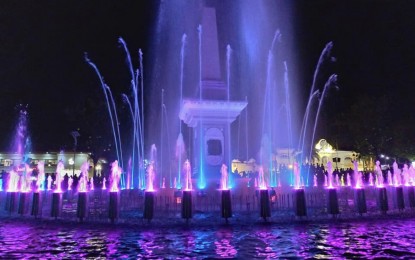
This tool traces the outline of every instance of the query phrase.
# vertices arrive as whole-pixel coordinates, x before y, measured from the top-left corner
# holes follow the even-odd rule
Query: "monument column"
[[[193,155],[192,162],[194,167],[197,180],[197,186],[201,189],[205,188],[207,184],[219,182],[220,174],[220,169],[222,164],[227,164],[229,170],[232,166],[228,164],[232,161],[229,157],[231,149],[229,140],[230,126],[240,113],[247,106],[247,101],[235,101],[227,100],[227,85],[222,81],[220,63],[215,9],[210,7],[204,7],[202,17],[201,66],[201,76],[200,97],[193,99],[184,99],[182,103],[179,116],[181,120],[193,129]]]

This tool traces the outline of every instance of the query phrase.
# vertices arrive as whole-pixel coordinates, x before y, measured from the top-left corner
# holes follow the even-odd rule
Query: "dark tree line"
[[[329,113],[331,123],[327,122],[329,130],[329,139],[334,140],[338,149],[352,149],[358,152],[363,156],[380,156],[380,154],[387,154],[391,159],[410,160],[415,159],[415,132],[412,127],[415,126],[415,117],[411,111],[411,104],[404,101],[411,99],[407,97],[402,99],[396,95],[356,95],[355,99],[348,99],[347,103],[339,114]]]

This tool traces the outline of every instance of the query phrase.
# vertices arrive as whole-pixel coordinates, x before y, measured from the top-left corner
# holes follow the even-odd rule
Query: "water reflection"
[[[143,251],[138,254],[137,255],[138,258],[153,258],[159,254],[159,253],[163,248],[164,243],[159,243],[159,238],[155,232],[149,231],[147,231],[142,233],[137,241],[139,248]]]
[[[218,257],[225,258],[231,258],[236,257],[237,253],[237,251],[234,245],[233,236],[234,232],[230,229],[221,229],[216,232],[216,239],[214,243],[215,245],[215,252]]]
[[[107,243],[106,254],[109,258],[115,258],[117,255],[118,257],[118,251],[117,244],[120,239],[120,235],[119,232],[108,232],[106,238]]]
[[[155,225],[146,227],[111,227],[63,223],[59,224],[53,222],[41,223],[33,221],[23,222],[9,220],[0,222],[0,259],[44,258],[73,259],[154,259],[177,258],[181,259],[192,258],[236,258],[240,259],[301,258],[331,259],[336,258],[415,258],[415,250],[412,246],[415,242],[415,224],[410,220],[378,220],[369,222],[308,224],[300,223],[296,224],[278,225],[207,226],[199,227],[195,225],[188,227],[179,226],[159,228]]]
[[[265,258],[274,258],[278,256],[275,249],[272,247],[271,242],[276,240],[276,239],[271,232],[262,229],[254,233],[258,240],[256,247],[255,245],[255,255],[256,257]]]

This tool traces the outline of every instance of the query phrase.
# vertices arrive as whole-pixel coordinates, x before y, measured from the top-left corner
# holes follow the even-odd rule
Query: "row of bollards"
[[[295,201],[294,209],[295,207],[295,213],[297,217],[303,217],[307,216],[306,203],[305,193],[304,189],[295,189],[295,198],[294,203]]]
[[[21,215],[25,215],[28,207],[28,201],[27,199],[28,193],[18,192],[7,192],[6,197],[5,210],[10,214],[16,211],[16,207],[17,195],[19,199],[17,205],[18,207],[16,212]],[[87,211],[88,199],[87,193],[83,192],[79,192],[78,194],[77,211],[76,215],[80,222],[83,222],[87,215]],[[60,217],[61,213],[62,203],[62,193],[57,193],[52,193],[51,209],[50,214],[51,217],[56,219]],[[109,218],[112,223],[118,218],[118,204],[119,199],[118,192],[110,192],[109,209]],[[34,191],[32,199],[32,205],[30,214],[36,218],[42,214],[41,210],[42,198],[41,193]]]
[[[388,204],[387,191],[385,187],[380,187],[382,188],[377,188],[377,204],[379,209],[381,213],[386,214],[389,208]]]
[[[367,206],[366,201],[365,190],[363,189],[355,189],[354,196],[355,203],[357,212],[362,216],[365,213],[367,213]]]
[[[41,205],[41,201],[40,194],[39,192],[35,192],[34,194],[33,192],[33,199],[31,211],[31,215],[37,218],[41,213],[40,211]]]
[[[6,197],[5,210],[11,215],[17,209],[18,214],[23,215],[27,213],[29,202],[29,193],[20,192],[7,192]],[[294,198],[293,202],[294,206],[295,216],[302,218],[307,216],[306,198],[304,189],[299,188],[294,190]],[[193,216],[192,191],[186,190],[181,192],[181,216],[188,223]],[[260,217],[265,221],[271,217],[270,195],[268,189],[258,190]],[[228,219],[232,217],[232,211],[231,190],[221,190],[221,216],[228,224]],[[337,189],[329,188],[327,191],[327,213],[335,217],[340,213]],[[386,214],[389,209],[387,187],[377,187],[375,191],[376,201],[378,209],[382,214]],[[119,218],[119,192],[109,192],[109,205],[108,217],[112,224]],[[367,213],[367,209],[365,189],[354,189],[354,201],[356,212],[361,215]],[[144,207],[143,218],[150,222],[154,216],[154,202],[155,204],[154,192],[146,192],[144,194]],[[76,215],[81,223],[86,219],[88,210],[88,198],[87,193],[78,192],[77,213]],[[401,210],[405,209],[404,187],[403,186],[393,187],[392,200],[396,209]],[[56,219],[60,217],[62,205],[62,193],[52,193],[51,210],[50,216]],[[34,192],[32,202],[31,215],[37,217],[41,215],[41,209],[42,197],[40,192]],[[415,187],[407,187],[407,205],[411,208],[415,208]]]
[[[260,217],[263,218],[264,221],[267,221],[267,218],[271,217],[271,211],[270,206],[269,195],[268,190],[264,189],[259,191],[260,197]]]
[[[62,199],[62,193],[52,193],[52,197],[51,212],[51,217],[55,218],[56,219],[61,215]],[[78,202],[78,206],[79,208],[79,204]],[[81,194],[82,193],[78,194],[81,195]]]
[[[182,218],[186,220],[187,223],[191,217],[192,219],[192,192],[190,191],[183,191],[182,196],[182,205],[181,214]]]
[[[152,192],[146,191],[144,194],[144,207],[143,218],[147,220],[149,222],[151,221],[154,215],[154,192]]]
[[[193,215],[192,204],[192,191],[188,190],[186,190],[182,192],[182,197],[181,202],[182,206],[181,211],[181,217],[186,220],[186,223],[188,223],[190,219],[191,219]],[[221,216],[225,219],[226,223],[228,223],[228,219],[232,217],[232,210],[231,195],[230,190],[222,190],[221,193]]]
[[[221,215],[225,220],[227,224],[228,222],[228,218],[232,217],[232,207],[231,198],[231,194],[230,190],[222,190],[221,193]]]
[[[86,218],[87,214],[87,202],[88,204],[87,197],[87,193],[85,192],[79,192],[78,195],[77,212],[77,217],[81,223]]]
[[[333,189],[329,188],[328,191],[327,210],[328,214],[332,215],[334,217],[338,215],[340,213],[339,208],[338,198],[337,193],[337,189]]]

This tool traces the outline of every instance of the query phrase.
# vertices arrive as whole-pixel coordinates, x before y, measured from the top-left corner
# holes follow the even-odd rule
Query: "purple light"
[[[221,190],[226,190],[230,189],[228,187],[228,167],[224,164],[222,164],[221,169],[221,179],[220,184],[221,182]]]
[[[118,161],[117,160],[112,163],[111,174],[111,183],[110,192],[118,192],[119,190],[118,184],[119,184],[121,174],[122,170],[118,165]]]

